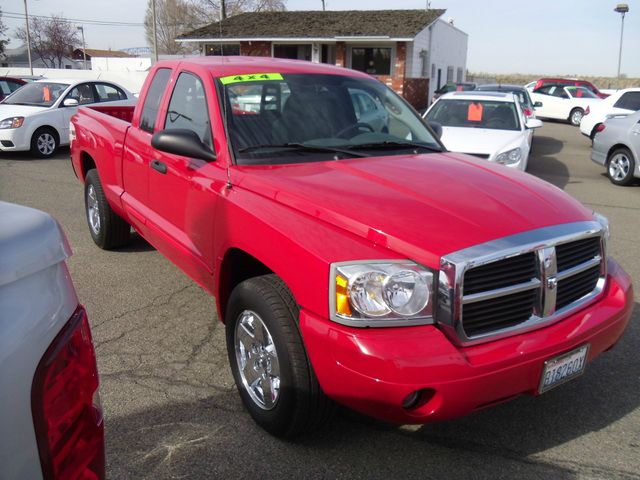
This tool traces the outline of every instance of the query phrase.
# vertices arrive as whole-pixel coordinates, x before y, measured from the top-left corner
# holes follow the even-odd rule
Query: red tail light
[[[600,132],[604,131],[606,127],[605,126],[604,124],[598,124],[596,127],[596,132]]]
[[[99,382],[94,349],[85,310],[80,306],[49,347],[37,367],[32,388],[32,412],[44,479],[67,479],[98,480],[105,478],[104,434],[102,412],[98,390]]]
[[[524,108],[524,115],[527,117],[533,116],[532,115],[533,112],[528,108]]]
[[[591,107],[587,106],[585,111],[584,114],[584,115],[588,115],[590,112],[590,108]]]

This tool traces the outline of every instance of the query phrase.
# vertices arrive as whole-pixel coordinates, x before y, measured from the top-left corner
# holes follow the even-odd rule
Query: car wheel
[[[92,169],[86,174],[85,183],[85,205],[86,215],[91,236],[94,242],[101,248],[107,250],[119,247],[125,245],[130,241],[131,231],[130,225],[113,211],[107,201],[96,169]]]
[[[623,186],[630,185],[634,179],[635,161],[630,151],[626,148],[619,148],[611,153],[607,161],[607,174],[611,182],[617,185]]]
[[[571,112],[569,118],[571,124],[575,126],[579,126],[582,119],[584,115],[584,111],[580,108],[574,108]]]
[[[235,287],[229,299],[225,324],[228,356],[233,375],[243,404],[257,424],[275,436],[290,438],[317,427],[329,418],[333,405],[320,388],[305,350],[297,322],[299,310],[290,291],[280,278],[272,274],[248,279]]]
[[[57,150],[59,143],[58,134],[51,128],[44,127],[35,131],[31,140],[31,153],[40,158],[49,158],[53,156]]]

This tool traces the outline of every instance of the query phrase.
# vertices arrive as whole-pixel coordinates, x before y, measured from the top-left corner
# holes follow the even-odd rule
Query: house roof
[[[194,40],[235,39],[310,38],[318,38],[339,39],[343,37],[413,38],[422,30],[444,14],[444,9],[430,9],[428,10],[363,10],[340,11],[297,11],[253,12],[243,13],[180,35],[176,40]]]
[[[87,56],[92,57],[109,57],[128,58],[133,56],[125,52],[114,50],[91,49],[87,48],[85,51]],[[82,56],[83,50],[82,48],[78,48],[74,50],[74,55],[77,51]]]

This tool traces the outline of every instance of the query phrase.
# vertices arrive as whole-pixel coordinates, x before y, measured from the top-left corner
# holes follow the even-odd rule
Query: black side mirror
[[[441,138],[443,131],[442,126],[440,123],[433,121],[428,121],[428,123],[431,128],[437,136],[439,138]]]
[[[151,141],[152,147],[160,151],[192,158],[202,159],[209,162],[217,160],[215,152],[201,141],[199,136],[194,131],[186,129],[165,129],[154,134]]]
[[[540,101],[536,101],[533,106],[534,106],[534,108],[542,107],[543,105],[544,104]]]

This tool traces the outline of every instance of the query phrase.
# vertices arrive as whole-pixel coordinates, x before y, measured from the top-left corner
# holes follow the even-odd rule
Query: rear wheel
[[[111,208],[106,198],[96,169],[90,169],[86,175],[85,182],[85,205],[86,215],[91,236],[95,243],[101,248],[107,250],[119,247],[125,245],[130,241],[131,231],[130,225],[114,212]]]
[[[574,108],[571,112],[569,118],[569,120],[573,126],[579,126],[584,115],[584,110],[580,108]]]
[[[42,127],[35,131],[31,140],[31,152],[38,157],[43,158],[48,158],[54,155],[59,145],[59,140],[57,132],[50,128],[46,127]]]
[[[228,356],[233,375],[243,403],[256,423],[273,435],[290,438],[317,427],[330,417],[332,410],[332,403],[321,390],[307,356],[297,323],[299,309],[290,291],[280,278],[273,274],[247,279],[235,287],[229,299],[225,322]]]
[[[617,185],[624,186],[629,185],[634,181],[635,161],[630,151],[626,148],[619,148],[612,152],[607,161],[607,174],[611,182]]]

